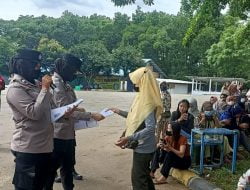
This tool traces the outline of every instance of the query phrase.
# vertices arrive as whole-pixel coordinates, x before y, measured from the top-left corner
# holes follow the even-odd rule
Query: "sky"
[[[0,0],[0,18],[5,20],[9,20],[13,19],[15,20],[21,15],[30,15],[39,16],[43,15],[55,17],[57,18],[61,16],[62,12],[66,10],[71,12],[80,16],[88,16],[96,13],[99,15],[105,15],[109,17],[113,17],[115,12],[127,13],[130,17],[138,5],[143,8],[141,9],[146,12],[149,11],[155,11],[153,10],[162,11],[171,14],[177,14],[180,8],[180,0],[155,0],[155,5],[149,6],[144,5],[142,0],[137,0],[135,5],[131,5],[123,7],[115,7],[111,0]]]

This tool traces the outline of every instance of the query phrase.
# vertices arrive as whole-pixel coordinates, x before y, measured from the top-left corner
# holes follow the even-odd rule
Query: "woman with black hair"
[[[172,125],[177,124],[178,124],[185,133],[190,134],[191,134],[191,131],[194,127],[194,116],[192,114],[188,113],[188,108],[189,110],[190,105],[188,101],[189,100],[183,99],[178,104],[177,110],[173,112],[172,112],[170,124],[171,123]]]
[[[179,169],[184,170],[189,168],[191,164],[191,159],[187,142],[187,138],[183,136],[180,134],[181,130],[181,126],[177,123],[172,124],[174,125],[168,125],[167,133],[165,139],[157,146],[159,147],[154,156],[154,158],[151,165],[151,174],[154,174],[157,168],[158,170],[159,166],[159,162],[163,164],[160,173],[161,171],[161,176],[155,180],[155,184],[163,184],[167,183],[167,179],[169,175],[170,169],[173,167]]]

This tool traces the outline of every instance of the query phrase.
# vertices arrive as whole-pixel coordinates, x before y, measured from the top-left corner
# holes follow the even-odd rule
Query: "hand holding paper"
[[[106,118],[101,114],[99,113],[91,113],[91,118],[92,118],[97,121],[101,121],[102,120]]]
[[[111,110],[107,108],[104,109],[99,113],[105,117],[105,118],[110,116],[114,114],[115,113]]]
[[[81,99],[77,100],[77,101],[73,103],[62,107],[56,108],[51,110],[51,118],[52,122],[54,122],[61,118],[66,112],[74,108],[75,105],[75,107],[77,106],[84,101],[82,100],[84,99]]]
[[[111,111],[114,113],[118,114],[120,111],[118,108],[109,108],[106,110]]]
[[[69,118],[71,114],[75,111],[76,111],[77,108],[78,107],[74,105],[73,108],[68,108],[64,114],[63,118],[64,117],[65,118]]]
[[[89,128],[98,127],[99,125],[98,126],[98,121],[100,121],[104,119],[109,116],[111,116],[114,112],[112,111],[107,108],[103,109],[100,113],[92,112],[91,115],[91,119],[89,121],[83,120],[78,120],[75,124],[75,130],[85,129]]]

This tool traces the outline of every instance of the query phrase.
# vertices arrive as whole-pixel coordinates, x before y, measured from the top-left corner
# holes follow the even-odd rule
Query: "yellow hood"
[[[130,80],[131,78],[132,83],[139,87],[139,91],[136,96],[129,111],[126,122],[126,132],[125,136],[129,136],[133,134],[138,128],[141,124],[151,112],[156,111],[156,118],[158,119],[162,112],[163,108],[162,102],[161,99],[159,87],[155,78],[152,71],[147,67],[142,67],[133,72],[129,74]]]

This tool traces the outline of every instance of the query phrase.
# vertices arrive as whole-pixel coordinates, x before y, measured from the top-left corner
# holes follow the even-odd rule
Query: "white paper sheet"
[[[77,101],[73,103],[62,107],[56,108],[51,110],[51,118],[52,122],[54,122],[61,118],[65,113],[68,109],[72,109],[74,106],[78,106],[79,104],[83,102],[83,99],[81,99],[77,100]]]
[[[104,109],[99,113],[105,117],[105,118],[110,116],[114,114],[114,112],[110,110],[107,109],[109,108],[106,108]]]
[[[85,129],[90,128],[97,127],[99,126],[97,121],[93,119],[88,120],[90,121],[82,120],[78,120],[75,124],[74,126],[75,130]]]

